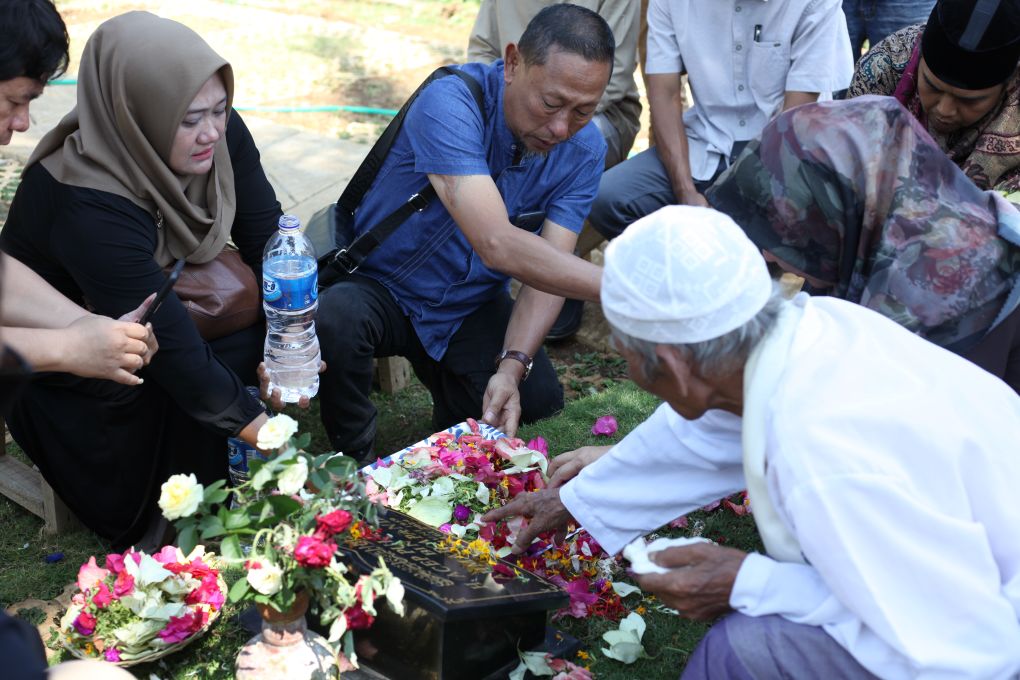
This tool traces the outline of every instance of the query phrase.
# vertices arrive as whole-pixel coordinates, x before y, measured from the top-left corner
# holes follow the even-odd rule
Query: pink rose
[[[95,587],[100,582],[104,580],[111,572],[98,566],[95,557],[91,556],[88,561],[81,566],[78,574],[77,583],[80,590],[85,591]]]
[[[296,561],[303,566],[317,568],[328,566],[337,548],[334,542],[326,540],[322,540],[313,536],[302,536],[298,540],[294,550],[294,556]]]
[[[94,632],[96,624],[96,618],[87,611],[82,611],[72,624],[79,634],[83,636],[89,636]]]
[[[134,588],[134,579],[127,571],[123,571],[118,574],[114,584],[114,595],[119,598],[132,592]]]
[[[104,657],[106,661],[111,662],[117,662],[121,661],[121,656],[119,650],[115,647],[109,647],[104,652]]]
[[[109,588],[105,582],[101,582],[98,587],[96,594],[93,596],[92,601],[98,608],[103,609],[107,607],[111,603],[114,598]]]
[[[338,509],[324,515],[320,515],[316,517],[317,532],[325,537],[329,537],[342,532],[348,528],[352,521],[352,516],[349,511]]]
[[[618,427],[616,419],[611,415],[607,415],[598,418],[591,429],[593,435],[608,436],[612,435],[617,431]]]
[[[162,564],[176,563],[178,560],[177,549],[173,546],[168,546],[163,547],[158,553],[152,555],[153,559]]]

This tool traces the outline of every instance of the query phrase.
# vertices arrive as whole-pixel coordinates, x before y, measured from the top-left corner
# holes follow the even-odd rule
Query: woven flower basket
[[[205,625],[194,634],[186,639],[162,649],[134,659],[115,662],[107,661],[101,656],[91,656],[86,654],[79,648],[66,642],[63,643],[64,648],[74,657],[85,660],[100,660],[122,668],[129,667],[158,660],[181,650],[205,634],[219,617],[223,607],[217,610],[212,610]],[[222,575],[218,575],[217,581],[221,591],[225,596],[228,591]]]

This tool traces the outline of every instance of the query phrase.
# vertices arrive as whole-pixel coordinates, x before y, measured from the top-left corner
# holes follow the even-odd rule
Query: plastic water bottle
[[[319,385],[320,346],[315,331],[314,319],[317,308],[317,262],[314,248],[300,230],[300,221],[294,215],[284,215],[280,217],[278,233],[267,243],[263,260],[263,303],[268,327],[264,350],[264,359],[270,377],[271,389],[280,389],[284,402],[295,403],[303,396],[312,397],[317,393]]]

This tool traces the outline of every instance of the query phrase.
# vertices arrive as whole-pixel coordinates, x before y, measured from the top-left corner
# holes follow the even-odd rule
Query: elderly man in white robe
[[[923,340],[883,316],[846,301],[800,294],[789,302],[777,291],[756,248],[730,219],[710,209],[668,206],[634,224],[608,247],[602,286],[602,306],[634,382],[666,402],[615,447],[582,449],[556,458],[551,488],[523,496],[486,516],[487,521],[518,514],[531,519],[514,548],[523,551],[537,534],[576,519],[611,553],[676,517],[746,488],[767,556],[704,543],[652,552],[649,558],[666,572],[637,576],[639,585],[685,616],[706,620],[727,615],[712,627],[689,661],[683,678],[1015,677],[1020,670],[1020,459],[1020,398],[1004,383],[965,360]]]

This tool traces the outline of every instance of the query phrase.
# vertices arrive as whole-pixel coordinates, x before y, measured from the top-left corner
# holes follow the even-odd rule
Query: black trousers
[[[417,376],[430,391],[433,402],[433,427],[438,431],[469,418],[482,416],[482,400],[487,383],[495,371],[494,358],[501,351],[513,304],[508,294],[503,292],[468,316],[451,338],[446,353],[439,362],[427,355],[410,321],[385,287],[370,277],[355,274],[346,277],[320,293],[316,325],[323,359],[329,366],[322,375],[319,394],[322,422],[335,449],[365,460],[373,454],[386,455],[388,451],[372,451],[377,425],[377,411],[370,399],[373,357],[403,356],[409,360]],[[563,389],[544,350],[535,355],[532,373],[519,387],[522,407],[522,422],[531,422],[554,414],[563,408]]]

